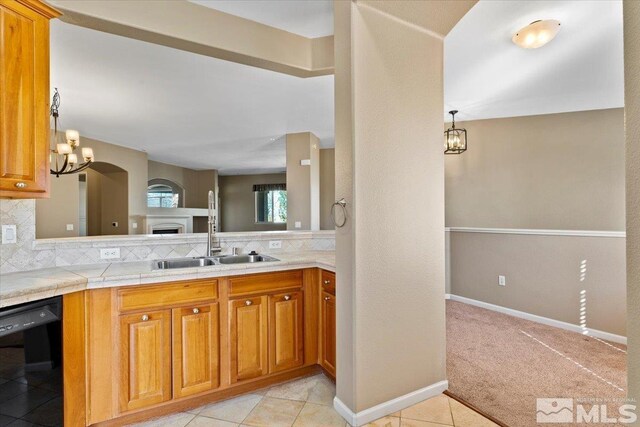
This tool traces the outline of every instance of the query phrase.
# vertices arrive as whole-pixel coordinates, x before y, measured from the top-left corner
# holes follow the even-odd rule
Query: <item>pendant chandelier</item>
[[[79,164],[78,155],[74,152],[79,145],[79,132],[75,130],[67,129],[63,138],[58,133],[60,96],[56,87],[51,106],[50,114],[53,119],[53,127],[52,144],[55,148],[51,150],[50,161],[51,165],[50,172],[57,177],[63,175],[77,173],[87,168],[94,160],[93,148],[83,147],[81,151],[83,162]]]
[[[444,133],[445,142],[444,145],[445,150],[445,154],[460,154],[467,150],[467,133],[465,129],[459,129],[455,127],[455,114],[458,113],[458,110],[453,110],[448,113],[452,115],[452,123],[451,128],[447,129]]]

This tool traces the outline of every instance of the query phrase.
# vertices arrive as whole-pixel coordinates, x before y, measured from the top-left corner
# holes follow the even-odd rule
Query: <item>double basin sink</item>
[[[280,261],[277,259],[269,256],[249,254],[250,255],[232,255],[222,256],[202,257],[155,260],[152,266],[154,270],[200,267],[218,265],[242,264],[246,263],[267,262]]]

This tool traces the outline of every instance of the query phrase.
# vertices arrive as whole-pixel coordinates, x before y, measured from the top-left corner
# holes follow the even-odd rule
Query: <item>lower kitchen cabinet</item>
[[[172,331],[173,397],[178,398],[214,389],[219,386],[219,324],[218,303],[184,308],[173,308],[172,313]]]
[[[230,347],[231,353],[230,362],[232,383],[257,377],[268,374],[268,317],[267,296],[236,299],[229,301],[230,314]]]
[[[335,377],[336,373],[336,302],[335,295],[323,290],[321,297],[321,323],[320,327],[321,331],[321,364],[326,371]]]
[[[138,314],[120,315],[120,368],[119,407],[121,412],[135,409],[166,401],[171,399],[171,310],[161,310]]]
[[[303,293],[299,291],[278,294],[269,296],[269,363],[270,373],[282,371],[304,365],[304,359]]]

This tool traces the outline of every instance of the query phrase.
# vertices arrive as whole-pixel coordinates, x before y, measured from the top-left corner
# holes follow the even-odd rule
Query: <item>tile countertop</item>
[[[228,276],[316,267],[335,272],[335,251],[304,251],[300,252],[286,252],[269,254],[280,261],[269,262],[211,266],[165,270],[152,270],[152,261],[122,262],[107,264],[92,264],[50,268],[0,275],[0,308],[88,289],[146,284],[203,278]]]

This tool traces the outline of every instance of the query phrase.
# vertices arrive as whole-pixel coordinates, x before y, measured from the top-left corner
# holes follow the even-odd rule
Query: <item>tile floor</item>
[[[308,427],[349,427],[345,420],[333,410],[333,398],[335,394],[335,386],[325,375],[317,375],[275,386],[228,400],[201,407],[184,413],[180,413],[138,424],[134,427],[198,427],[202,426],[217,427],[251,426],[277,427],[281,426]],[[458,402],[444,395],[440,395],[406,409],[370,423],[370,427],[441,427],[445,426],[466,427],[495,427],[495,424]]]
[[[60,368],[46,371],[30,372],[24,372],[24,353],[22,348],[14,347],[0,348],[0,427],[10,426],[15,427],[35,427],[40,426],[57,427],[62,426],[62,381]]]

